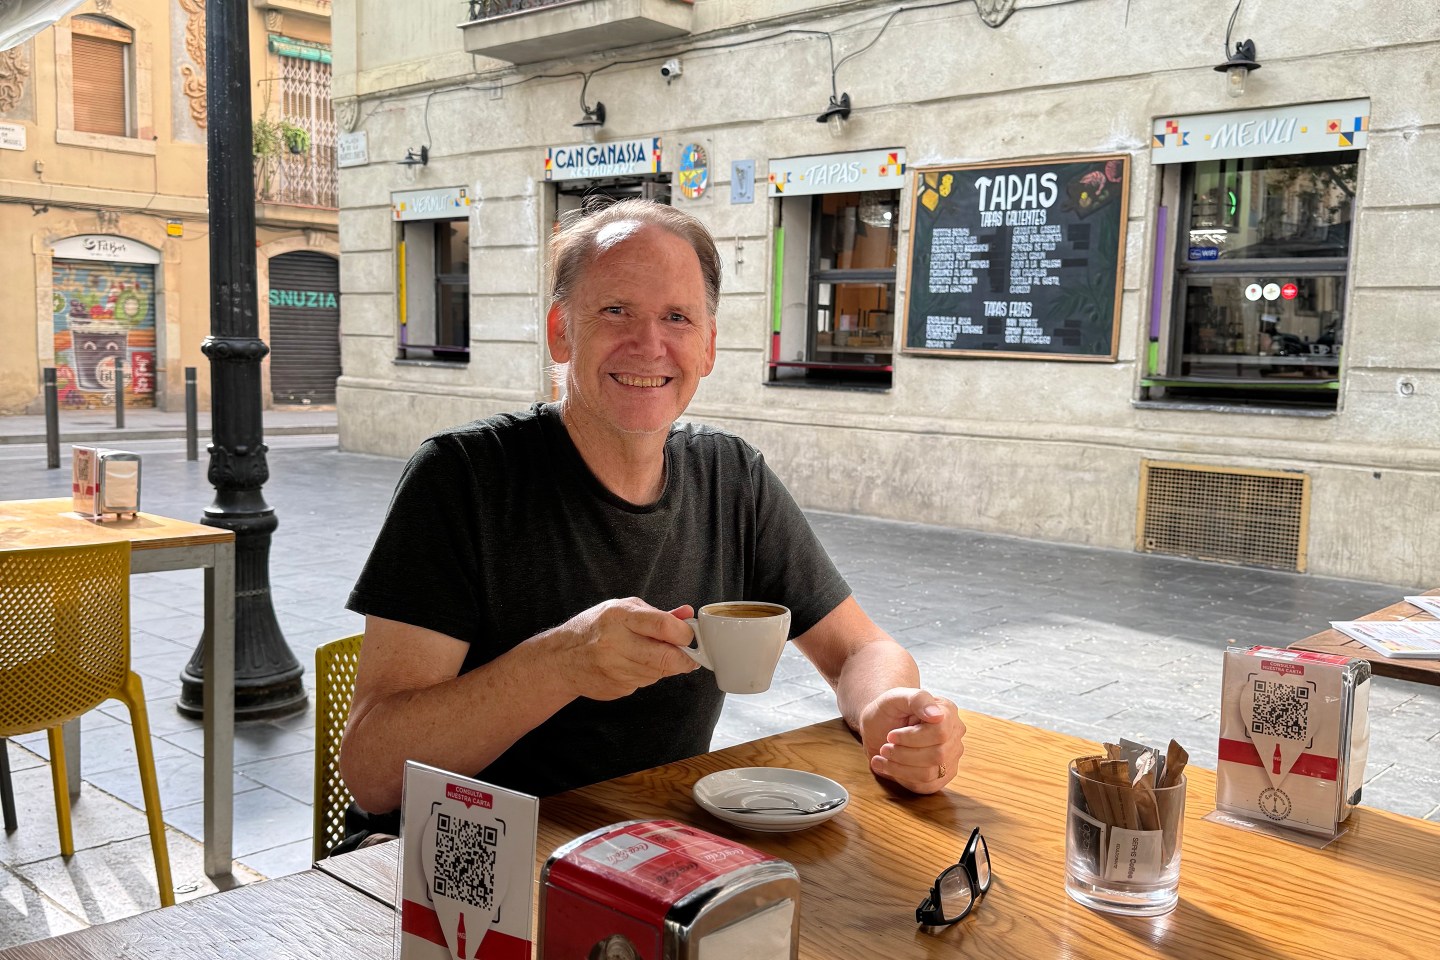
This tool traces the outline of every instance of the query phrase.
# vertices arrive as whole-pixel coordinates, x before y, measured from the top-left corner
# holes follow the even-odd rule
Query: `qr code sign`
[[[1308,723],[1309,689],[1305,686],[1299,686],[1281,682],[1256,679],[1254,683],[1254,702],[1251,733],[1289,740],[1303,740],[1307,737]]]
[[[436,836],[433,881],[434,893],[485,910],[494,908],[497,831],[494,826],[470,821],[451,814],[439,813],[436,819]]]

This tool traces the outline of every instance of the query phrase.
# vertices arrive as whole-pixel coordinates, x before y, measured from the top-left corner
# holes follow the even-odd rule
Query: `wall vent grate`
[[[1136,550],[1227,563],[1251,565],[1304,572],[1306,556],[1310,487],[1308,474],[1142,460],[1141,468]]]

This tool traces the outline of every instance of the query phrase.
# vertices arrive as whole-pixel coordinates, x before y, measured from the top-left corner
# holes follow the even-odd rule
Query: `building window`
[[[783,290],[780,328],[770,364],[770,382],[824,386],[888,388],[892,384],[899,190],[873,190],[789,198],[780,201],[780,213],[785,239]],[[791,290],[804,289],[804,303],[795,301]]]
[[[398,349],[398,359],[444,361],[466,363],[469,358],[469,219],[408,221],[401,224],[400,273],[404,283],[401,292],[401,322]]]
[[[71,44],[73,91],[73,130],[119,137],[134,137],[133,84],[133,31],[111,19],[95,16],[78,16],[71,19]]]
[[[1344,309],[1359,152],[1351,151],[1232,159],[1184,163],[1181,173],[1182,208],[1177,249],[1175,310],[1164,396],[1168,398],[1274,405],[1335,406],[1344,333]]]

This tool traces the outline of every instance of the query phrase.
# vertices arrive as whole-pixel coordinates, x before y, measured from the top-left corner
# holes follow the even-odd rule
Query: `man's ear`
[[[707,354],[705,366],[702,372],[701,376],[708,376],[713,370],[716,358],[717,326],[715,316],[710,317],[710,327],[707,348]]]
[[[566,328],[566,321],[561,304],[557,303],[552,304],[547,314],[547,340],[552,360],[557,363],[567,363],[571,356],[571,346],[568,340]]]

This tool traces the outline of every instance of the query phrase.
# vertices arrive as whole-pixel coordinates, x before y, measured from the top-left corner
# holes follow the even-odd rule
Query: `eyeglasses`
[[[952,924],[966,917],[989,889],[991,881],[991,866],[986,842],[978,827],[972,831],[963,853],[956,864],[948,867],[938,875],[928,895],[915,910],[916,923],[929,926],[940,926]]]

